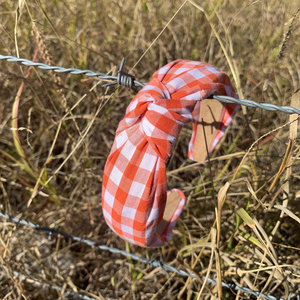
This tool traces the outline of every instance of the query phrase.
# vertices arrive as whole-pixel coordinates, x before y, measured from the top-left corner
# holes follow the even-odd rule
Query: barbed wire
[[[45,226],[36,225],[31,222],[24,220],[19,219],[0,212],[0,217],[7,219],[15,223],[27,226],[39,231],[45,232],[43,233],[60,235],[74,241],[80,242],[85,244],[89,246],[93,246],[99,249],[104,251],[108,251],[115,254],[119,254],[125,257],[129,257],[136,261],[138,261],[152,266],[156,268],[160,268],[167,274],[167,272],[173,272],[181,276],[186,277],[197,278],[196,274],[189,273],[183,270],[179,270],[174,267],[164,264],[160,261],[151,259],[151,260],[148,259],[117,248],[108,247],[108,246],[99,244],[93,241],[79,237],[75,236],[62,232],[56,230]],[[239,291],[258,297],[265,299],[272,300],[283,300],[283,299],[268,295],[263,294],[258,291],[252,291],[251,289],[244,287],[240,287],[233,283],[229,283],[221,282],[222,287],[228,288],[233,291]],[[90,300],[94,300],[94,299],[84,295],[79,295],[80,299]],[[207,278],[207,282],[216,285],[218,282],[210,278]],[[62,289],[56,286],[47,283],[46,286],[48,286],[61,291]],[[13,271],[15,275],[21,276],[22,278],[26,278],[26,276],[15,271]],[[32,280],[34,280],[43,284],[41,280],[29,278]],[[200,278],[204,281],[206,277],[201,275]],[[68,292],[74,296],[75,292]],[[300,300],[299,294],[296,299]],[[289,300],[292,294],[290,291]]]
[[[91,77],[97,77],[103,80],[110,80],[113,82],[102,85],[105,87],[116,84],[122,85],[130,88],[137,92],[135,87],[143,87],[148,83],[144,83],[134,79],[135,77],[122,71],[125,61],[123,57],[118,73],[118,76],[114,76],[99,72],[95,72],[91,70],[83,70],[75,68],[66,68],[58,66],[51,66],[47,64],[43,63],[34,62],[30,60],[16,57],[12,56],[5,56],[0,54],[0,60],[5,60],[9,62],[18,62],[24,65],[29,66],[37,67],[43,70],[51,70],[58,73],[68,73],[76,75],[83,75]],[[258,103],[252,100],[242,99],[237,99],[228,96],[214,95],[213,98],[221,102],[226,103],[234,103],[242,105],[248,107],[256,107],[264,110],[271,111],[278,111],[282,112],[286,114],[300,114],[300,109],[295,108],[290,106],[278,106],[274,104],[266,103]]]
[[[255,107],[260,108],[264,110],[271,111],[279,111],[288,114],[300,114],[300,109],[295,108],[290,106],[278,106],[274,104],[266,103],[258,103],[254,101],[245,99],[236,99],[232,97],[228,96],[214,95],[213,98],[221,102],[226,103],[233,103],[238,104],[249,107]]]
[[[97,77],[103,80],[112,80],[112,83],[106,85],[119,84],[132,88],[135,86],[139,87],[143,87],[147,84],[135,80],[133,75],[128,74],[122,71],[122,68],[125,62],[123,58],[118,74],[118,76],[108,75],[104,73],[99,72],[95,72],[91,70],[83,70],[75,68],[66,68],[58,66],[51,66],[44,63],[34,62],[28,59],[19,58],[14,56],[5,56],[0,54],[0,60],[5,60],[9,62],[18,62],[22,64],[27,66],[31,66],[39,68],[43,70],[51,70],[58,73],[69,73],[75,75],[83,75],[91,77]],[[130,78],[129,80],[127,79],[128,75]]]

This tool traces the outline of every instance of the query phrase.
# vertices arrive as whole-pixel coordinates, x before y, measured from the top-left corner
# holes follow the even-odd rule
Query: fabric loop
[[[237,97],[227,75],[216,68],[205,63],[182,60],[178,60],[163,67],[154,74],[152,80],[136,95],[127,108],[125,117],[119,124],[113,146],[105,166],[102,195],[103,212],[106,222],[119,236],[128,241],[144,247],[157,247],[167,245],[173,229],[185,203],[185,197],[182,192],[175,190],[180,196],[177,206],[169,219],[163,221],[167,198],[166,163],[172,152],[173,146],[183,125],[188,122],[193,121],[193,133],[189,147],[189,157],[193,159],[199,114],[201,107],[199,100],[205,99],[215,92],[233,97]],[[224,104],[220,120],[220,124],[209,150],[211,151],[222,136],[238,108],[237,104]],[[165,222],[164,226],[158,226]]]

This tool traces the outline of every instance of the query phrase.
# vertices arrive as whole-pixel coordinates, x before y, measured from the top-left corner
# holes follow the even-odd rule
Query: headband
[[[133,99],[127,108],[125,117],[119,124],[114,142],[104,170],[102,198],[103,215],[109,227],[125,240],[143,247],[158,247],[165,246],[171,237],[171,233],[181,213],[185,203],[185,195],[177,189],[167,193],[167,186],[166,165],[182,126],[188,122],[193,122],[193,132],[189,147],[188,157],[192,159],[202,162],[206,159],[206,148],[203,137],[202,126],[209,124],[212,130],[208,131],[208,151],[211,152],[221,138],[239,107],[235,104],[222,104],[216,100],[212,99],[201,101],[216,93],[238,98],[227,75],[218,69],[206,63],[184,60],[177,60],[156,71],[151,80]]]

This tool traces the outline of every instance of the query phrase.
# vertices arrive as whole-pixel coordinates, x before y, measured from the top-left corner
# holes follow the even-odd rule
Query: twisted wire
[[[121,63],[118,73],[118,76],[114,76],[99,72],[95,72],[91,70],[83,70],[75,68],[66,68],[58,66],[51,66],[47,64],[43,63],[34,62],[30,60],[16,57],[12,56],[5,56],[0,54],[0,60],[5,60],[9,62],[18,62],[23,64],[27,66],[32,66],[37,67],[43,70],[51,70],[58,73],[68,73],[76,75],[85,75],[91,77],[97,77],[103,80],[111,80],[112,82],[102,85],[105,87],[117,84],[125,86],[130,88],[137,92],[135,87],[143,87],[148,83],[143,83],[135,79],[135,77],[122,71],[125,62],[124,57]],[[248,107],[256,107],[264,110],[271,111],[278,111],[282,112],[286,114],[300,114],[300,109],[295,108],[290,106],[278,106],[274,104],[266,103],[258,103],[254,101],[245,99],[236,99],[228,96],[214,95],[214,99],[224,103],[234,103],[242,105]]]
[[[256,107],[264,110],[271,111],[279,111],[288,114],[300,114],[300,109],[295,108],[290,106],[278,106],[274,104],[266,103],[258,103],[254,101],[245,99],[241,100],[242,99],[237,99],[228,96],[214,95],[213,98],[221,102],[226,103],[234,103],[242,105],[248,107]]]
[[[115,254],[119,254],[125,257],[129,257],[136,261],[140,261],[141,262],[152,266],[156,268],[161,268],[165,273],[169,272],[173,272],[181,276],[186,277],[197,278],[195,274],[189,273],[183,270],[179,270],[174,267],[164,264],[160,261],[151,259],[151,260],[144,257],[139,256],[117,248],[107,247],[109,246],[98,244],[93,241],[72,235],[52,229],[48,227],[36,225],[28,221],[19,219],[15,217],[12,217],[7,214],[2,214],[0,211],[0,217],[7,219],[17,224],[24,225],[49,234],[49,233],[63,236],[71,240],[86,244],[87,245],[96,247],[101,250],[110,252]],[[251,289],[244,287],[240,287],[233,283],[227,283],[221,282],[222,286],[223,287],[231,289],[233,291],[239,291],[258,297],[260,296],[261,298],[271,300],[282,300],[284,299],[274,297],[274,296],[262,294],[258,291],[252,291]],[[207,278],[207,283],[217,284],[217,282],[211,278]],[[87,300],[94,299],[82,298],[87,296],[79,295],[81,298]],[[204,281],[206,276],[199,276]],[[299,295],[296,299],[300,300]],[[54,286],[56,290],[56,288],[61,289],[55,286]],[[16,275],[20,275],[18,272]],[[26,276],[21,274],[21,276]],[[50,287],[52,286],[48,284]]]
[[[91,77],[98,77],[99,79],[106,80],[112,80],[114,85],[115,84],[119,84],[128,83],[126,82],[130,81],[123,76],[127,73],[123,72],[122,71],[123,78],[121,75],[119,80],[117,76],[107,75],[107,74],[99,72],[95,72],[91,70],[83,70],[75,68],[66,68],[58,66],[51,66],[47,64],[43,63],[35,62],[32,61],[27,59],[19,58],[12,56],[5,56],[0,54],[0,60],[5,60],[9,62],[18,62],[22,64],[27,66],[31,66],[39,68],[43,70],[51,70],[58,73],[68,73],[76,75],[85,75]],[[132,84],[132,86],[142,87],[146,84],[133,79]],[[134,76],[127,74],[129,77]]]

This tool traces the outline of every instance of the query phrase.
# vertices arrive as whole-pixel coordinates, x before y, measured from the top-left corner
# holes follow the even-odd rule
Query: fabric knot
[[[119,236],[128,241],[144,247],[157,247],[166,245],[171,235],[172,230],[183,208],[185,201],[184,194],[176,189],[176,193],[180,196],[167,221],[163,222],[167,198],[166,162],[171,154],[175,142],[183,125],[188,122],[193,121],[193,133],[189,148],[189,157],[194,159],[195,142],[197,135],[197,126],[201,104],[201,100],[205,99],[215,92],[233,97],[237,97],[227,75],[216,68],[204,63],[185,60],[177,60],[163,67],[154,74],[152,79],[133,99],[127,108],[125,117],[119,124],[113,146],[105,166],[102,195],[103,213],[107,223]],[[220,125],[209,150],[210,152],[223,135],[239,105],[234,104],[224,104],[221,114]],[[166,223],[162,228],[161,223]]]
[[[143,131],[148,142],[160,158],[165,161],[171,154],[174,142],[175,143],[181,128],[185,123],[192,120],[192,112],[197,101],[188,100],[172,99],[168,90],[162,83],[155,78],[153,78],[143,90],[133,100],[129,106],[123,121],[122,120],[118,128],[117,133],[127,130],[133,125],[140,124],[142,132]]]

